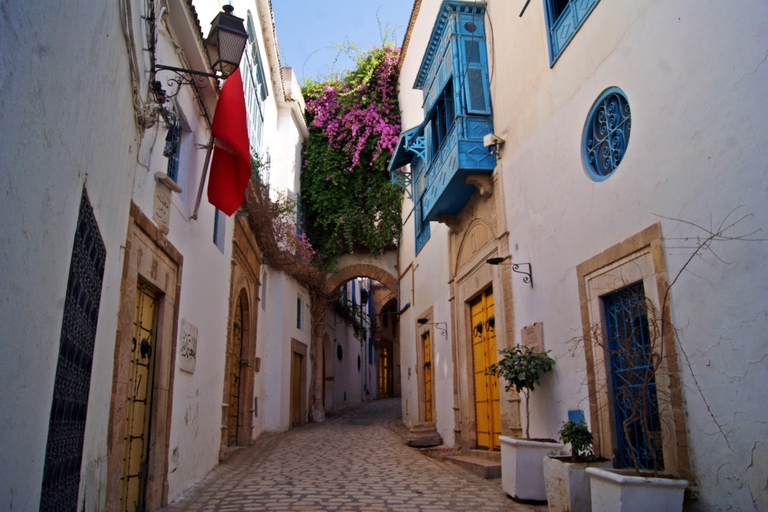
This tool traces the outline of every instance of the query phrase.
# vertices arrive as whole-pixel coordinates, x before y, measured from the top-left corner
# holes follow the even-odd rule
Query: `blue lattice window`
[[[544,0],[545,11],[547,24],[550,61],[552,67],[556,61],[600,0]]]
[[[635,467],[635,461],[641,469],[664,468],[661,432],[661,423],[655,377],[655,366],[654,339],[649,328],[648,307],[642,282],[640,282],[603,296],[607,332],[608,350],[610,357],[610,373],[617,437],[617,454],[620,467]]]
[[[419,199],[414,208],[415,230],[415,253],[418,254],[430,237],[430,222],[425,220],[424,221],[422,203]]]
[[[602,181],[608,178],[616,169],[622,160],[626,151],[631,131],[631,112],[627,98],[619,88],[613,87],[604,91],[592,107],[585,126],[582,144],[582,156],[585,167],[590,177],[596,181]]]

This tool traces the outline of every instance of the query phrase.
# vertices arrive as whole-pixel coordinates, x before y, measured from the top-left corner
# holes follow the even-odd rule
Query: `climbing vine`
[[[399,136],[400,120],[396,89],[397,79],[396,65],[400,50],[391,45],[384,45],[358,55],[354,70],[316,81],[308,80],[302,88],[307,108],[306,113],[310,136],[304,148],[301,182],[304,229],[321,259],[327,262],[344,253],[367,252],[378,254],[395,247],[400,233],[400,213],[402,190],[390,183],[387,168]]]

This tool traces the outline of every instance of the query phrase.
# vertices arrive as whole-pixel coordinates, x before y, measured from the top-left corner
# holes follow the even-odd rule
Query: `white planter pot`
[[[636,476],[627,470],[607,470],[589,467],[586,471],[591,481],[592,512],[682,512],[684,492],[688,482],[684,480]]]
[[[576,463],[566,462],[556,458],[544,457],[543,462],[543,470],[546,486],[546,496],[550,512],[588,512],[592,510],[591,505],[590,482],[585,470],[589,467],[604,468],[612,468],[612,462],[608,460],[588,463]]]
[[[516,499],[525,500],[545,501],[547,497],[543,471],[543,457],[553,451],[557,451],[563,446],[557,442],[538,441],[500,436],[502,467],[502,485],[504,492]]]

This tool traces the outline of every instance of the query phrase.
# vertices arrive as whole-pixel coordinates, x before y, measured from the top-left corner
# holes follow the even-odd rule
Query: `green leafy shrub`
[[[565,444],[571,444],[571,462],[589,462],[594,461],[595,457],[592,449],[593,436],[584,421],[577,422],[569,421],[564,423],[563,427],[559,431],[560,440]]]
[[[529,397],[530,393],[539,382],[540,375],[551,371],[555,362],[552,358],[548,356],[550,351],[539,353],[529,346],[517,346],[503,348],[500,352],[502,356],[496,364],[490,366],[487,370],[486,374],[495,374],[499,377],[504,378],[507,382],[505,389],[507,391],[514,387],[518,393],[522,392],[526,399],[526,437],[530,439],[529,425],[530,421]]]

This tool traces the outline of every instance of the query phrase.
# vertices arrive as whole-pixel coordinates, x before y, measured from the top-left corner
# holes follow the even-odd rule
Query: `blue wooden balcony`
[[[422,209],[425,221],[437,221],[440,215],[457,215],[477,190],[475,186],[466,183],[466,176],[473,174],[491,174],[496,164],[495,156],[483,144],[483,136],[492,132],[492,119],[487,116],[459,115],[433,155],[424,142],[424,125],[403,133],[397,147],[390,166],[392,181],[405,189],[411,196],[411,186],[413,191],[412,199],[422,201]],[[410,172],[397,170],[410,163]]]

